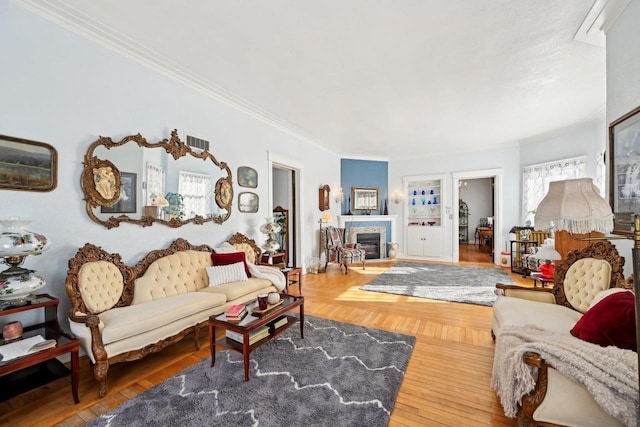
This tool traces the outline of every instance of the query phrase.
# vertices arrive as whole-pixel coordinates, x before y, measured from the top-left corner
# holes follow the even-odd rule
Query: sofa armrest
[[[535,287],[533,288],[514,285],[509,285],[498,283],[496,285],[496,294],[510,297],[514,297],[539,302],[555,304],[556,302],[555,297],[551,288],[541,288]]]

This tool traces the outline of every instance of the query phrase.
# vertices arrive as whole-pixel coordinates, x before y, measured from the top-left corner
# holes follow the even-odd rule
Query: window
[[[147,163],[146,168],[146,205],[152,205],[152,202],[160,195],[164,196],[165,192],[165,172],[163,168],[159,166],[155,165],[151,163]]]
[[[188,219],[198,215],[207,218],[207,212],[212,211],[212,193],[213,195],[211,180],[209,175],[181,171],[179,174],[178,193],[183,197],[183,211],[185,215],[184,219]]]
[[[523,176],[522,180],[523,190],[522,213],[524,225],[528,220],[533,224],[534,220],[535,210],[548,191],[550,182],[585,177],[586,163],[586,156],[583,156],[575,158],[565,159],[547,163],[539,164],[523,167]]]

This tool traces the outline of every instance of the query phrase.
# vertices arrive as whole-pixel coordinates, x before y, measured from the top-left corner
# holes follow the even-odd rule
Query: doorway
[[[454,262],[466,261],[493,264],[499,264],[500,248],[499,242],[503,241],[502,183],[503,169],[488,170],[470,171],[453,173],[453,204],[454,208],[453,217],[453,233],[452,237],[453,257]]]
[[[300,213],[301,199],[300,191],[302,180],[302,168],[296,162],[272,152],[268,152],[269,168],[269,183],[270,187],[269,196],[269,215],[273,215],[273,210],[278,207],[287,211],[288,233],[287,232],[286,250],[288,258],[287,266],[296,267],[301,267],[302,259],[300,249],[302,247],[301,240],[301,217]]]

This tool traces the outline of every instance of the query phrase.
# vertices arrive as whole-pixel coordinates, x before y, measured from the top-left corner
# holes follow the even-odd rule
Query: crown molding
[[[580,41],[601,47],[605,47],[606,41],[605,35],[621,14],[630,2],[630,0],[596,0],[593,4],[587,15],[574,36],[574,40]]]
[[[65,3],[63,0],[10,0],[15,4],[59,26],[122,56],[134,61],[150,69],[200,92],[271,126],[290,134],[319,149],[332,154],[339,155],[326,147],[318,140],[306,134],[300,129],[261,108],[247,100],[223,88],[219,85],[188,69],[142,44],[109,27]]]

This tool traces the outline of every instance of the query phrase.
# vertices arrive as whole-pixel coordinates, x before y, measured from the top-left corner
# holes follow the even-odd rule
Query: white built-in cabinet
[[[437,258],[445,255],[445,234],[443,204],[444,177],[440,175],[419,176],[405,177],[403,180],[406,198],[404,221],[406,247],[404,252],[410,256]]]

